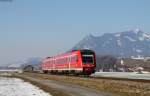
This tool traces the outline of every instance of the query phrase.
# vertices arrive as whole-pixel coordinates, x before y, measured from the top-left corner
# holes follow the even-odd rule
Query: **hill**
[[[72,49],[90,49],[94,50],[97,54],[106,55],[113,55],[119,57],[133,57],[142,56],[147,57],[145,56],[150,56],[150,49],[149,51],[150,45],[150,34],[144,32],[138,29],[134,29],[136,30],[131,30],[122,32],[112,33],[106,33],[100,36],[95,36],[91,35],[91,34],[87,36],[73,47]]]

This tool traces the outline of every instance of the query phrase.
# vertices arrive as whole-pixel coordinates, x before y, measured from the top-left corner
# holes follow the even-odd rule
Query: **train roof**
[[[87,51],[90,52],[95,52],[93,50],[85,49],[81,49],[79,50],[72,50],[65,53],[67,53],[76,51],[87,52]]]
[[[54,56],[50,57],[46,57],[46,59],[55,58],[55,57],[64,55],[71,54],[73,52],[78,52],[76,51],[85,52],[95,52],[92,50],[87,49],[83,49],[81,50],[74,50],[68,51],[65,53]]]

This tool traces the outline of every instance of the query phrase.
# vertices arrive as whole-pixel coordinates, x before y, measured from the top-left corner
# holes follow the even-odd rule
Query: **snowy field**
[[[136,79],[143,79],[150,80],[150,73],[140,74],[139,74],[135,72],[97,72],[91,76],[102,77],[112,77],[123,78]]]
[[[23,80],[15,78],[12,78],[0,77],[0,96],[51,96],[50,94],[45,92],[37,87],[27,82],[24,82]]]

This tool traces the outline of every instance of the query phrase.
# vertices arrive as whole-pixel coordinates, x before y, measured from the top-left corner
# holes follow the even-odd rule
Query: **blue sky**
[[[115,32],[126,31],[124,30],[139,28],[147,33],[150,32],[150,0],[12,0],[12,2],[8,2],[0,1],[0,45],[1,43],[0,50],[0,66],[14,61],[21,60],[24,58],[35,57],[43,57],[50,56],[62,53],[66,51],[71,48],[84,37],[89,34],[100,35],[107,32]]]

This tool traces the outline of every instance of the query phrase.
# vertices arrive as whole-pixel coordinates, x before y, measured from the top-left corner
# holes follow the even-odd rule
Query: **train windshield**
[[[93,54],[89,55],[83,54],[82,56],[82,60],[83,64],[93,64],[94,62],[94,58]]]

